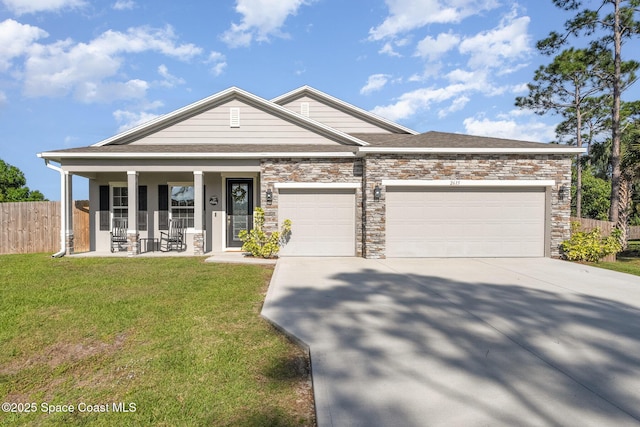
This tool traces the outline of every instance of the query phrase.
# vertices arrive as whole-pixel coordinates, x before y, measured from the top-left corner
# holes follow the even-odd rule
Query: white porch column
[[[204,185],[203,171],[194,171],[194,235],[193,239],[194,255],[203,255],[205,251],[204,238],[204,226],[203,228],[204,220],[203,216],[204,206],[204,190],[203,183]]]
[[[127,174],[128,200],[128,222],[127,229],[128,251],[128,256],[136,255],[140,253],[138,227],[138,171],[128,171]]]
[[[64,179],[65,183],[64,188],[64,198],[61,202],[61,215],[64,215],[65,219],[65,224],[66,254],[70,255],[74,253],[74,236],[73,213],[73,201],[72,178],[72,174],[68,171],[64,171]]]

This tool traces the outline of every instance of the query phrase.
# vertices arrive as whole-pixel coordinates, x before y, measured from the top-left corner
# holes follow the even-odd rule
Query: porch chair
[[[113,219],[113,225],[112,230],[110,233],[110,238],[111,244],[110,249],[112,253],[117,249],[119,251],[123,249],[123,245],[125,248],[128,242],[127,233],[127,229],[128,225],[126,219]]]
[[[180,219],[171,219],[169,222],[169,227],[167,232],[161,231],[160,242],[160,251],[167,252],[173,250],[182,251],[186,250],[185,237],[185,221]]]

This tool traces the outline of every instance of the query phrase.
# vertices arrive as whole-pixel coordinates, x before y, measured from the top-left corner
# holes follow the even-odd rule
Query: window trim
[[[111,224],[110,231],[113,226],[114,218],[115,220],[114,212],[114,208],[116,208],[114,201],[114,188],[127,188],[127,195],[128,193],[128,183],[124,181],[115,181],[113,182],[109,182],[109,204],[110,222]],[[128,220],[128,216],[129,210],[128,199],[126,209],[127,214],[125,218]],[[123,207],[119,206],[118,209],[123,209]]]
[[[193,218],[195,223],[195,183],[192,181],[187,181],[185,182],[167,182],[168,188],[168,201],[169,219],[173,218],[173,207],[171,203],[171,196],[173,187],[192,187],[194,190],[194,195]],[[194,233],[195,231],[195,227],[187,227],[185,232]]]

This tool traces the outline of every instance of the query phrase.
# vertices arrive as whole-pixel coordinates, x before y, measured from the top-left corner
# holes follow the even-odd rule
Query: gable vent
[[[230,108],[230,127],[233,128],[239,128],[240,126],[240,112],[239,108],[235,107],[234,108]]]
[[[304,117],[309,117],[310,114],[309,109],[309,102],[302,102],[301,105],[301,115],[306,116]]]

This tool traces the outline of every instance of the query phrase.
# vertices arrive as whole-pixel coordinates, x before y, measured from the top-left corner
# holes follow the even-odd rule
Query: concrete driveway
[[[569,426],[640,425],[640,278],[550,259],[404,259],[368,260],[357,258],[283,258],[278,261],[262,314],[310,347],[318,426]]]

